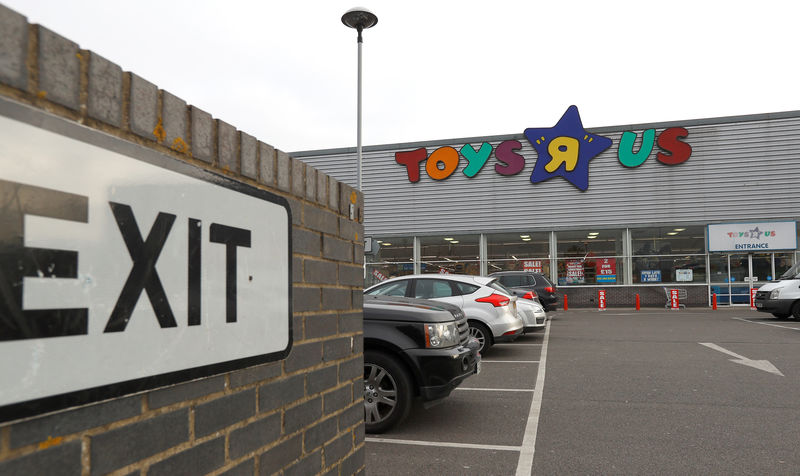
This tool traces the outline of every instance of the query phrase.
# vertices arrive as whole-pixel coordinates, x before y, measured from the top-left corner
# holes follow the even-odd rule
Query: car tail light
[[[486,297],[478,298],[474,301],[479,302],[486,302],[491,304],[495,307],[499,307],[506,306],[510,303],[510,298],[499,294],[494,293]]]
[[[544,288],[545,292],[550,293],[555,293],[555,289],[551,286],[549,286]]]
[[[536,293],[530,291],[526,293],[523,296],[524,299],[535,300],[537,297]]]

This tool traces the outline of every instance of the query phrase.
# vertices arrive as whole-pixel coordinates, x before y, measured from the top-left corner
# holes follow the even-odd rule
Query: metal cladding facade
[[[587,129],[612,140],[612,146],[589,161],[588,188],[583,192],[563,178],[557,177],[538,183],[530,182],[538,153],[523,134],[372,146],[363,148],[364,219],[365,235],[422,235],[440,232],[461,232],[544,231],[625,226],[633,228],[663,223],[694,224],[796,218],[800,213],[795,190],[800,181],[800,110],[779,113]],[[444,145],[459,150],[468,143],[477,150],[484,141],[494,147],[506,140],[518,140],[522,147],[515,152],[525,158],[524,169],[515,175],[503,176],[493,170],[497,161],[494,150],[483,168],[471,178],[462,173],[468,162],[462,155],[457,170],[444,180],[433,180],[426,174],[424,161],[420,163],[420,181],[411,183],[405,166],[396,162],[395,153],[425,147],[428,155]],[[689,135],[681,140],[692,147],[691,157],[685,162],[669,166],[656,160],[657,144],[643,165],[630,168],[622,165],[618,157],[621,135],[628,130],[637,134],[632,152],[639,150],[645,129],[655,129],[656,137],[670,127],[684,127]],[[343,182],[356,184],[356,148],[296,152],[291,155]]]

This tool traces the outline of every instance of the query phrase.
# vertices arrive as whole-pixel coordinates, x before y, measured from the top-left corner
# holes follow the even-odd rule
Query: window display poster
[[[641,270],[641,283],[654,283],[661,282],[661,270]]]
[[[600,258],[595,261],[596,271],[596,281],[599,283],[616,283],[616,258]]]
[[[693,281],[693,269],[676,269],[676,281],[681,282],[689,282]]]
[[[542,260],[523,260],[523,270],[526,271],[542,273]]]
[[[583,260],[568,260],[566,264],[567,264],[567,269],[566,284],[584,284],[585,280],[583,264]]]

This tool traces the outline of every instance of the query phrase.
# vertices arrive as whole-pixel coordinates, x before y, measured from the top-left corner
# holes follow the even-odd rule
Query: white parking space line
[[[511,363],[515,364],[520,363],[539,363],[539,361],[528,360],[522,361],[499,360],[487,360],[483,359],[482,358],[481,363]]]
[[[538,343],[522,343],[509,342],[505,343],[497,343],[492,346],[508,346],[508,345],[517,347],[520,346],[541,346],[544,344]]]
[[[467,388],[462,387],[458,387],[453,390],[460,391],[480,391],[503,392],[534,392],[534,389],[517,389],[495,388],[485,388],[465,387]]]
[[[732,319],[750,323],[754,324],[758,324],[768,326],[775,327],[792,330],[796,331],[800,331],[800,328],[791,327],[774,324],[761,322],[755,322],[747,319],[735,317]]]
[[[532,468],[535,450],[535,444],[537,435],[539,418],[540,414],[545,376],[547,351],[550,331],[550,321],[547,321],[541,352],[534,392],[528,417],[517,467],[516,472],[516,476],[530,476],[532,473]]]
[[[520,446],[491,445],[486,445],[448,442],[439,442],[412,440],[406,440],[386,438],[365,437],[367,442],[422,446],[443,447],[471,449],[488,450],[511,451],[520,451]]]

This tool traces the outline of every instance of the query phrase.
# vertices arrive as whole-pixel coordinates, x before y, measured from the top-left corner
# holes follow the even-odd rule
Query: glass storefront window
[[[545,232],[520,232],[517,233],[487,234],[487,259],[491,260],[496,259],[510,259],[514,260],[524,258],[549,257],[549,233]]]
[[[598,257],[557,259],[558,273],[558,286],[583,285],[619,285],[623,284],[624,269],[624,259],[620,256],[615,257]]]
[[[681,283],[706,283],[706,272],[705,255],[694,255],[692,256],[658,256],[634,257],[632,261],[633,267],[633,284]]]
[[[457,274],[480,275],[480,265],[479,261],[466,261],[447,260],[443,261],[425,261],[421,263],[421,273]]]
[[[793,253],[789,252],[783,253],[775,253],[774,257],[774,261],[775,275],[771,278],[774,280],[778,279],[781,275],[787,271],[793,264]]]
[[[549,276],[550,271],[549,252],[549,232],[520,232],[514,233],[487,234],[487,248],[488,270],[490,274],[497,271],[516,270],[523,270],[539,272]]]
[[[527,258],[523,259],[519,258],[518,259],[504,260],[494,260],[488,261],[488,274],[501,271],[531,271],[543,274],[549,278],[550,276],[550,261],[546,258]]]
[[[367,263],[402,262],[413,262],[413,237],[373,237],[373,243],[376,243],[379,247],[378,253],[365,256]]]
[[[557,245],[558,286],[578,285],[613,285],[622,284],[624,275],[623,242],[623,229],[589,229],[578,231],[562,231],[556,233]]]
[[[365,287],[373,285],[388,278],[412,274],[414,269],[413,264],[413,237],[373,237],[373,242],[379,246],[379,253],[365,255],[366,268]]]
[[[776,279],[794,264],[798,257],[796,251],[749,253],[706,253],[705,226],[666,226],[625,229],[570,230],[555,233],[556,248],[554,254],[550,249],[551,232],[490,233],[485,235],[487,272],[522,270],[539,272],[548,277],[555,275],[559,286],[580,285],[623,285],[628,268],[632,285],[671,285],[712,283],[712,292],[719,293],[720,286],[732,289],[746,285],[753,287]],[[423,273],[442,273],[480,275],[480,234],[419,236],[420,250],[419,270]],[[413,274],[414,268],[414,237],[406,236],[372,237],[380,251],[365,256],[365,285],[371,285],[391,277]],[[630,249],[623,243],[630,235]]]
[[[729,281],[728,276],[728,259],[727,254],[713,253],[709,255],[710,273],[710,283],[726,283]]]
[[[419,238],[421,259],[420,267],[422,273],[443,273],[480,275],[479,250],[479,234],[469,235],[424,236]]]
[[[705,253],[705,226],[665,226],[663,227],[641,228],[631,229],[632,254],[636,256],[649,255],[688,255]]]
[[[573,258],[585,258],[605,256],[605,257],[622,256],[623,248],[623,230],[619,229],[589,229],[585,231],[562,231],[556,233],[557,243],[557,256],[560,258],[572,257]]]

